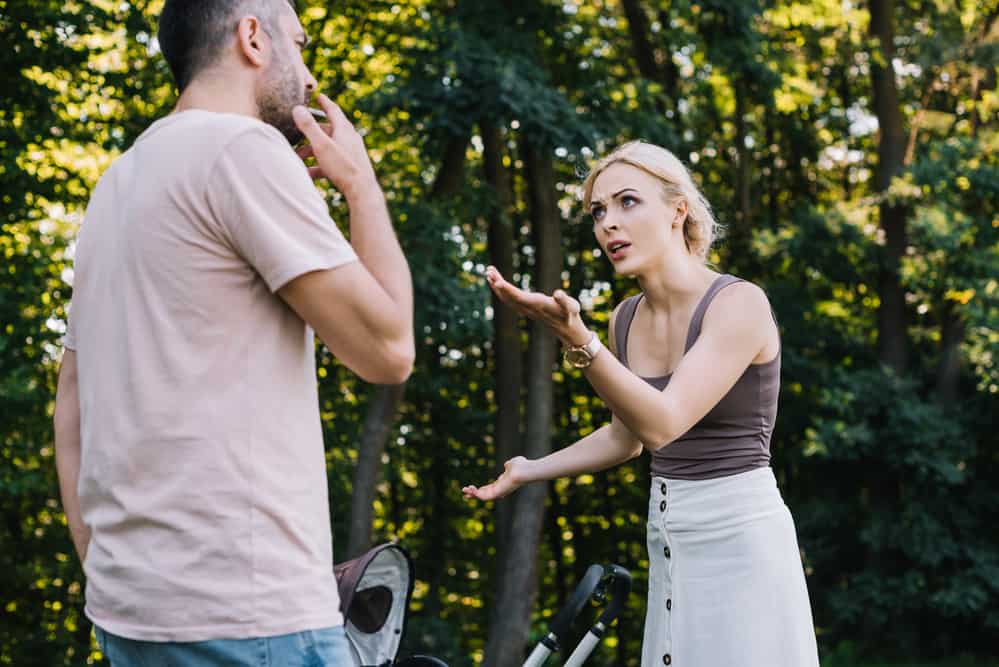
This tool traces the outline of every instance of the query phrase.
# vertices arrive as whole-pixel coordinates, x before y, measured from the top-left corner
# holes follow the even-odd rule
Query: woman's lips
[[[618,261],[624,257],[631,245],[627,243],[615,243],[608,245],[608,250],[607,250],[609,258],[613,261]]]

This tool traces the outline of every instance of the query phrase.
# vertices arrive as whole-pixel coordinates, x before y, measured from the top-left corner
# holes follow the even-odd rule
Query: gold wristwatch
[[[580,346],[568,346],[564,349],[563,358],[565,363],[577,369],[584,369],[590,366],[593,360],[603,347],[597,334],[593,333],[589,342]]]

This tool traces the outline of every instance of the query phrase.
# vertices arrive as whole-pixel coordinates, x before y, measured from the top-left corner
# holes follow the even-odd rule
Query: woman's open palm
[[[525,482],[523,475],[523,469],[528,462],[524,456],[518,456],[507,461],[504,465],[504,472],[494,482],[482,487],[477,487],[473,485],[464,486],[462,490],[466,498],[475,498],[486,501],[504,497],[518,488]]]
[[[507,281],[495,267],[489,266],[486,271],[486,278],[490,287],[502,303],[514,309],[517,313],[542,322],[551,330],[553,334],[565,343],[572,345],[583,345],[589,341],[590,334],[580,316],[580,303],[561,290],[557,290],[550,296],[541,292],[525,291]]]

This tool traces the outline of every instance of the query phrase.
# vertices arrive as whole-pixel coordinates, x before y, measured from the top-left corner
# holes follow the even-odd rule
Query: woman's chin
[[[626,277],[633,277],[639,273],[637,263],[628,260],[631,258],[624,258],[616,262],[611,263],[616,274]]]

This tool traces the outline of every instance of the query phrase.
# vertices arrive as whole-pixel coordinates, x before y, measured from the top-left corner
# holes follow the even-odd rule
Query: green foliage
[[[491,306],[481,273],[488,260],[487,218],[500,202],[485,180],[479,122],[500,127],[515,199],[504,213],[517,237],[517,280],[528,284],[534,253],[520,141],[552,148],[563,219],[564,287],[583,301],[589,323],[605,333],[613,305],[637,288],[603,261],[576,200],[580,174],[592,158],[625,139],[643,138],[665,144],[689,164],[729,235],[711,259],[721,268],[760,283],[770,295],[783,336],[783,387],[772,462],[797,524],[825,665],[863,664],[868,656],[923,660],[968,654],[967,664],[994,655],[999,633],[999,443],[993,423],[999,404],[999,182],[995,28],[996,2],[901,2],[896,13],[896,79],[909,133],[906,168],[885,194],[874,191],[878,136],[873,127],[866,8],[835,0],[642,3],[655,73],[642,72],[621,2],[299,2],[315,46],[305,57],[319,80],[364,131],[414,275],[419,359],[391,437],[375,505],[375,535],[402,541],[415,558],[418,578],[404,651],[433,653],[458,666],[481,661],[495,586],[494,508],[464,501],[459,488],[495,474]],[[174,92],[153,37],[158,4],[27,0],[0,4],[2,96],[0,113],[0,431],[0,664],[45,665],[99,663],[82,610],[83,580],[58,505],[50,428],[55,375],[71,282],[72,238],[97,175],[153,120],[171,109]],[[635,573],[635,590],[617,627],[594,655],[593,664],[638,664],[645,604],[647,457],[612,470],[553,483],[547,501],[533,639],[592,562],[619,562]],[[342,557],[353,462],[370,390],[320,347],[317,357],[337,555]],[[912,361],[904,377],[891,376],[878,362],[879,252],[878,205],[884,197],[907,208],[908,246],[902,266]],[[555,446],[566,446],[607,422],[609,413],[580,375],[555,368]],[[459,189],[441,196],[433,191],[450,145],[467,140]],[[346,221],[346,204],[329,191],[333,218]],[[959,362],[953,387],[942,372],[952,351]]]

